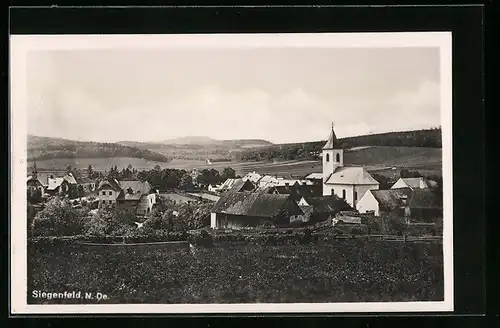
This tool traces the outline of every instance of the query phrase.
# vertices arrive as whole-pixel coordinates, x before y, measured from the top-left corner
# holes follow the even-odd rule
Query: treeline
[[[380,146],[403,147],[415,147],[438,148],[442,148],[441,129],[439,128],[432,129],[400,132],[394,132],[351,137],[339,139],[340,146],[346,150],[351,148],[365,146]],[[319,141],[315,142],[296,143],[276,145],[265,147],[248,149],[235,154],[236,160],[247,161],[275,160],[295,160],[299,159],[304,160],[310,159],[311,160],[318,159],[325,141]]]
[[[170,161],[170,158],[163,154],[157,153],[147,149],[141,149],[134,147],[112,143],[84,142],[60,139],[40,137],[36,137],[28,136],[28,160],[38,159],[39,160],[63,158],[100,158],[123,157],[139,158],[151,161],[166,162]]]
[[[198,186],[203,186],[219,184],[230,178],[236,178],[235,170],[229,167],[224,168],[221,172],[215,169],[205,169],[201,170],[195,175],[183,169],[177,169],[169,168],[163,169],[158,165],[150,170],[146,170],[138,171],[130,165],[122,170],[118,170],[117,166],[112,167],[104,174],[107,179],[126,180],[134,180],[136,179],[149,182],[154,188],[159,190],[176,189],[191,190]],[[94,172],[90,166],[87,172],[89,176],[93,176]]]

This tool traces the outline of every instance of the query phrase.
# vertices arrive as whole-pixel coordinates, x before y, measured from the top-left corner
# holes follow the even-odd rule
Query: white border
[[[11,90],[11,192],[11,314],[17,314],[150,313],[294,313],[319,312],[323,313],[350,312],[438,312],[453,311],[453,278],[452,147],[452,97],[451,32],[400,33],[336,33],[300,34],[225,34],[151,35],[20,35],[10,36]],[[246,48],[269,47],[368,48],[415,47],[440,47],[441,118],[443,153],[444,231],[443,242],[444,264],[444,301],[438,302],[347,303],[252,304],[181,304],[169,305],[165,304],[89,305],[27,305],[26,202],[26,190],[27,128],[25,95],[26,56],[29,51],[38,50],[71,50],[80,49],[181,48]]]

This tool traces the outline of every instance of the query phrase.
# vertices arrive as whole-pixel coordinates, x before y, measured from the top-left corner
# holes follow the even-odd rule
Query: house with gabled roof
[[[372,213],[376,216],[392,214],[396,214],[402,216],[404,215],[404,210],[409,197],[412,191],[410,188],[397,188],[399,189],[377,190],[370,190],[358,201],[356,208],[360,213]]]
[[[394,184],[391,188],[392,189],[404,188],[419,189],[426,189],[430,188],[430,185],[428,181],[423,177],[418,177],[414,178],[399,178]]]
[[[246,174],[242,179],[246,181],[247,180],[255,184],[259,183],[257,182],[263,177],[260,174],[254,171]]]
[[[221,228],[230,229],[237,229],[261,226],[267,223],[279,226],[289,226],[291,217],[303,214],[295,201],[289,195],[269,194],[265,188],[257,188],[250,191],[242,187],[250,180],[239,182],[229,190],[223,194],[213,207],[211,213],[211,227],[215,229]]]
[[[367,192],[357,204],[357,210],[361,213],[372,213],[376,216],[387,215],[393,214],[417,220],[425,220],[440,217],[442,217],[442,201],[441,196],[430,189],[395,188],[386,190],[371,190]]]
[[[135,209],[138,215],[149,215],[157,201],[157,193],[147,181],[131,180],[123,180],[119,181],[115,179],[106,179],[108,180],[101,181],[97,189],[97,193],[99,200],[99,208],[106,208],[115,207],[127,209]]]

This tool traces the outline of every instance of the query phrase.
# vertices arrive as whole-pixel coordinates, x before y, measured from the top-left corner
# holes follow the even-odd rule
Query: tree
[[[89,164],[88,168],[87,169],[87,176],[89,179],[93,179],[94,175],[94,171],[92,167],[93,166]]]
[[[188,174],[184,174],[181,178],[179,186],[181,189],[188,190],[192,190],[194,186],[193,183],[192,177]]]
[[[34,219],[33,230],[33,234],[36,236],[64,236],[77,235],[83,233],[83,219],[86,214],[84,210],[75,209],[68,200],[55,197],[47,203],[41,211],[37,213]]]
[[[224,180],[234,178],[236,177],[236,173],[235,170],[230,167],[225,167],[227,168],[224,168],[222,173],[222,177]]]

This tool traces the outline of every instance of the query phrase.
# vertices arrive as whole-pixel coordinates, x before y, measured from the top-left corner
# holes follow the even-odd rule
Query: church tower
[[[332,128],[328,139],[326,143],[322,149],[322,155],[323,177],[323,182],[325,182],[328,177],[339,167],[343,166],[343,149],[340,148],[339,143],[335,134],[333,124],[332,122]]]

